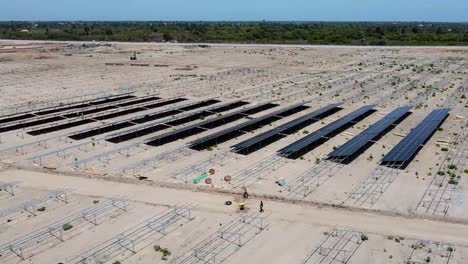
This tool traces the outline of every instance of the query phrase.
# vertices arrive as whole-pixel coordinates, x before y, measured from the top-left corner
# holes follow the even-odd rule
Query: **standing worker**
[[[263,205],[263,201],[261,201],[260,204],[260,213],[263,213],[264,212]]]

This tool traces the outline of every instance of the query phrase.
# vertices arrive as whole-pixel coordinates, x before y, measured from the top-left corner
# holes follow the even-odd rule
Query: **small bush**
[[[162,254],[162,255],[161,259],[166,261],[168,258],[172,253],[168,248],[162,248],[161,246],[157,245],[156,246],[155,244],[154,249],[156,252],[161,252]]]
[[[63,225],[62,228],[65,232],[66,231],[72,229],[73,227],[71,224],[67,223]]]
[[[456,185],[458,184],[458,180],[454,179],[456,178],[452,178],[449,180],[449,184]]]
[[[368,237],[364,234],[361,235],[361,240],[363,241],[367,241],[368,239]]]

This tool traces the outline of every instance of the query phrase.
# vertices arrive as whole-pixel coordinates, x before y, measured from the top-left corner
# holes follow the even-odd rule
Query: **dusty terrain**
[[[452,48],[359,48],[211,46],[51,43],[46,44],[0,41],[0,187],[0,263],[348,263],[468,263],[468,251],[467,162],[468,50]],[[450,114],[408,164],[393,169],[380,165],[380,160],[433,110],[450,107]],[[346,165],[326,158],[328,154],[383,118],[396,107],[412,105],[412,112]],[[368,104],[375,104],[374,112],[345,128],[296,160],[284,158],[276,152]],[[341,103],[340,109],[247,155],[234,152],[232,146],[334,103]],[[200,151],[188,147],[193,141],[271,114],[278,117],[259,127],[241,133]],[[152,146],[149,139],[194,126],[189,134]],[[304,104],[302,110],[283,116],[276,112],[296,104]],[[238,113],[267,103],[276,105],[237,117]],[[221,124],[201,129],[196,125],[222,119]],[[246,210],[239,210],[239,202],[245,202]],[[266,212],[259,213],[260,200]],[[115,100],[93,104],[111,98]],[[224,119],[232,114],[236,119]],[[245,189],[249,198],[242,197]]]

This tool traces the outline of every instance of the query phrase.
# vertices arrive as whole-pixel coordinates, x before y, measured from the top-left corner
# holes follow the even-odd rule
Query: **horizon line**
[[[468,24],[468,21],[446,21],[412,20],[79,20],[70,20],[66,19],[64,20],[0,20],[0,23],[17,22],[26,22],[30,23],[37,22],[99,22],[174,22],[197,23],[208,23],[223,22],[227,23],[231,22],[252,23],[263,23],[267,22],[272,23],[447,23]]]

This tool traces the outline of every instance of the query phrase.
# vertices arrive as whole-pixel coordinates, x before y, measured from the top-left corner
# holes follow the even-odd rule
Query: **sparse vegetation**
[[[73,225],[72,225],[68,223],[67,223],[63,225],[62,228],[64,231],[67,231],[73,228]]]
[[[156,252],[161,252],[162,254],[162,255],[161,259],[166,261],[168,258],[172,253],[168,248],[162,248],[161,246],[157,245],[156,246],[155,244],[154,249]]]

